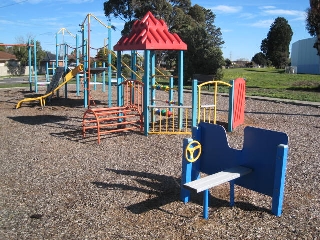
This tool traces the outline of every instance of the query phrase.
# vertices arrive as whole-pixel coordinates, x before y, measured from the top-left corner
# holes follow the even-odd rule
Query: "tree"
[[[261,66],[266,66],[267,64],[267,59],[264,53],[262,52],[258,52],[260,53],[257,53],[253,56],[251,61]]]
[[[4,46],[0,46],[0,51],[4,51],[5,52],[6,51],[6,47]],[[2,42],[2,44],[3,44],[3,43]]]
[[[278,17],[272,24],[268,33],[267,38],[263,39],[261,45],[261,50],[265,55],[267,59],[271,61],[273,66],[277,68],[284,68],[288,64],[289,60],[289,47],[292,37],[293,33],[291,27],[286,19],[282,17]]]
[[[317,49],[318,53],[319,56],[320,54],[320,0],[310,0],[310,8],[307,9],[306,14],[307,12],[306,24],[306,28],[309,34],[313,37],[317,37],[317,39],[313,47]]]
[[[232,63],[230,59],[228,58],[226,58],[225,61],[225,65],[228,69],[230,67]]]
[[[224,61],[222,54],[221,47],[224,43],[221,36],[221,29],[214,25],[215,16],[213,12],[198,5],[191,6],[190,0],[162,0],[156,1],[134,0],[125,0],[121,1],[115,0],[109,0],[104,3],[104,10],[107,17],[113,16],[125,20],[125,25],[122,34],[128,34],[134,21],[143,17],[147,11],[151,11],[156,18],[161,18],[166,22],[170,32],[177,33],[184,42],[188,45],[188,49],[185,54],[184,63],[184,71],[185,79],[191,78],[194,73],[210,74],[217,74],[219,69],[223,65]],[[161,53],[157,53],[157,56],[161,56],[161,62],[176,63],[177,54],[170,51],[165,51]]]

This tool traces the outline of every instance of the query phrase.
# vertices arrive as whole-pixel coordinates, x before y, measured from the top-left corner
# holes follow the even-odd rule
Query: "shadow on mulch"
[[[58,138],[65,138],[71,141],[80,142],[84,144],[90,143],[94,144],[98,144],[96,145],[99,146],[98,141],[97,134],[96,130],[92,130],[86,131],[86,135],[83,139],[83,134],[81,126],[81,122],[78,129],[67,129],[66,131],[60,132],[54,132],[49,134],[51,135]],[[102,144],[103,141],[107,141],[109,140],[118,138],[120,136],[127,136],[131,134],[137,134],[142,135],[144,134],[137,130],[129,130],[125,132],[120,132],[112,133],[100,136],[100,140]]]
[[[13,120],[24,124],[35,125],[50,123],[62,122],[63,121],[68,121],[68,118],[63,116],[49,115],[39,115],[35,116],[26,116],[8,117],[8,118]]]
[[[95,186],[99,188],[103,188],[109,190],[113,190],[118,189],[135,191],[144,193],[149,194],[148,199],[138,203],[127,206],[128,210],[135,214],[140,214],[155,209],[159,210],[164,211],[161,207],[176,201],[180,201],[180,185],[181,179],[169,176],[150,173],[145,172],[141,172],[129,170],[122,170],[106,168],[106,171],[110,171],[118,174],[136,177],[135,181],[145,187],[140,187],[123,184],[117,184],[101,182],[92,182]],[[250,211],[271,212],[271,210],[264,208],[255,206],[249,203],[243,202],[236,202],[235,205],[239,208],[246,211]],[[229,201],[224,200],[216,198],[211,195],[210,198],[210,207],[212,208],[229,207]],[[196,194],[195,192],[191,192],[190,197],[190,202],[192,202],[202,206],[202,194]],[[186,208],[188,207],[186,204]]]

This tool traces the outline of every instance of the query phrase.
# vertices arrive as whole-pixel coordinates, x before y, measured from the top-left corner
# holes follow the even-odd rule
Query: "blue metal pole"
[[[50,63],[46,62],[46,82],[49,82],[49,64]]]
[[[234,80],[231,80],[229,83],[233,86],[229,88],[229,104],[228,121],[228,132],[232,132],[233,128],[233,119],[234,115],[233,117],[234,109]]]
[[[28,43],[28,57],[29,73],[29,78],[30,92],[32,92],[32,78],[31,61],[32,63],[31,56],[31,42],[29,38]]]
[[[149,88],[150,82],[149,83],[150,73],[150,50],[145,50],[144,63],[144,78],[143,80],[144,84],[143,89],[144,95],[143,93],[144,98],[143,100],[143,104],[144,112],[143,110],[144,118],[144,135],[147,136],[149,131],[149,122],[150,124],[149,117],[149,111],[148,106],[150,102]]]
[[[229,182],[230,186],[230,206],[233,207],[234,205],[234,188],[235,190],[234,184],[234,180],[232,180]]]
[[[198,122],[197,115],[198,115],[198,111],[200,111],[200,109],[198,109],[198,89],[197,84],[198,86],[198,82],[195,78],[192,82],[192,127],[196,127]]]
[[[123,95],[122,86],[121,81],[122,83],[121,70],[122,65],[121,62],[121,51],[117,51],[117,106],[123,106]]]
[[[38,82],[37,73],[37,61],[36,50],[37,52],[36,45],[36,41],[34,38],[33,42],[34,50],[34,74],[35,90],[36,94],[38,91],[38,87],[37,80]]]
[[[108,106],[111,107],[112,101],[112,89],[111,85],[112,75],[112,70],[111,65],[112,61],[111,50],[112,52],[111,39],[111,24],[109,21],[108,26]]]
[[[170,103],[172,100],[173,102],[173,91],[174,93],[173,89],[174,85],[174,81],[173,76],[170,76],[169,81],[169,89],[170,87],[169,93],[169,103],[171,104],[168,105],[173,105]],[[172,111],[172,108],[168,109],[171,111]]]
[[[103,71],[102,74],[102,92],[103,92],[107,91],[105,89],[106,85],[105,87],[106,83],[105,78],[106,74],[106,71]],[[102,64],[103,69],[104,68],[106,67],[105,62],[102,63]]]
[[[79,59],[79,53],[78,49],[79,41],[79,37],[76,33],[76,66],[78,66],[80,62]],[[80,96],[80,78],[78,73],[76,76],[76,96]]]
[[[64,43],[64,55],[65,53],[64,60],[64,70],[66,73],[66,71],[68,67],[68,59],[67,48],[67,44]],[[68,90],[67,84],[65,84],[65,99],[67,99],[67,88]]]
[[[204,219],[208,219],[208,214],[209,198],[209,191],[207,188],[205,191],[204,189],[203,196],[203,217]]]
[[[156,89],[154,88],[156,80],[155,82],[155,51],[150,51],[150,60],[151,66],[150,64],[151,80],[151,105],[153,106],[157,104],[155,104],[156,96]]]
[[[183,58],[183,52],[181,49],[178,53],[178,102],[179,106],[183,106],[183,70],[183,63],[184,65]],[[179,129],[182,129],[183,115],[183,109],[179,109]]]
[[[52,64],[52,75],[56,74],[55,73],[55,70],[56,64],[54,61]]]
[[[59,55],[58,50],[58,33],[56,33],[56,68],[59,67],[59,60],[58,53]]]
[[[82,25],[82,52],[84,68],[83,72],[83,76],[84,100],[84,107],[87,108],[88,106],[88,95],[89,97],[88,90],[89,92],[88,88],[87,73],[88,66],[87,51],[87,42],[85,38],[85,34],[86,30],[85,29],[85,25]]]

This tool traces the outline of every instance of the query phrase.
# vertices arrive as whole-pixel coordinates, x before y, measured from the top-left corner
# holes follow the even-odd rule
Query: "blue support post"
[[[230,186],[230,206],[233,207],[234,205],[234,180],[232,180],[229,182]]]
[[[49,68],[49,64],[50,63],[46,62],[46,82],[50,82],[50,75]],[[47,85],[47,91],[49,89],[49,85]],[[50,59],[49,60],[50,62]]]
[[[150,50],[145,50],[144,63],[144,69],[145,67],[143,82],[144,82],[143,91],[144,95],[143,93],[144,98],[143,100],[143,104],[144,112],[143,110],[144,120],[144,135],[147,136],[149,131],[149,126],[150,122],[149,117],[149,111],[148,106],[150,102],[149,99],[150,99],[149,90],[150,80],[149,82],[150,74]]]
[[[231,80],[229,83],[233,86],[229,88],[229,104],[228,121],[228,132],[232,132],[233,128],[233,119],[234,115],[233,117],[234,109],[234,80]]]
[[[204,189],[203,196],[203,217],[204,219],[208,219],[208,215],[209,201],[209,191],[207,188],[205,191]]]
[[[117,106],[123,106],[123,87],[121,83],[122,82],[121,71],[122,66],[121,61],[122,60],[121,51],[117,51]]]
[[[36,41],[34,38],[33,42],[34,56],[34,76],[35,90],[36,94],[38,91],[38,87],[37,80],[38,82],[37,73],[37,61],[36,50],[37,52],[36,45]]]
[[[78,66],[80,64],[79,57],[78,44],[79,46],[79,37],[76,33],[76,65]],[[76,76],[76,96],[80,96],[80,77],[78,73]]]
[[[46,62],[46,82],[49,82],[49,64],[50,63]]]
[[[277,216],[280,216],[282,213],[282,208],[284,196],[285,183],[286,171],[287,160],[288,150],[288,145],[280,144],[277,149],[276,162],[274,180],[274,184],[272,200],[272,213]]]
[[[105,92],[106,91],[105,86],[106,88],[106,80],[105,82],[106,78],[106,71],[103,71],[102,74],[102,92]],[[106,67],[105,62],[102,63],[102,64],[103,69],[104,68]]]
[[[173,105],[170,103],[172,100],[173,102],[174,97],[173,99],[173,91],[174,93],[173,89],[174,85],[174,80],[172,74],[169,79],[169,89],[170,87],[169,91],[169,103],[171,104],[168,105]],[[169,108],[169,111],[172,111],[172,108]]]
[[[82,25],[81,27],[82,45],[83,66],[83,81],[84,103],[84,107],[87,108],[89,104],[88,99],[89,94],[88,93],[89,89],[88,91],[87,73],[88,66],[87,55],[87,41],[85,38],[85,34],[86,30],[85,29],[85,25]]]
[[[153,106],[157,104],[155,104],[156,94],[156,89],[154,88],[156,80],[155,82],[155,51],[150,51],[150,58],[151,66],[150,64],[151,78],[151,105]]]
[[[184,65],[183,58],[183,52],[181,49],[178,53],[178,90],[178,104],[179,106],[183,106],[183,63]],[[182,129],[183,117],[183,109],[181,108],[179,108],[178,119],[179,123],[179,130]]]
[[[58,46],[59,48],[58,43],[58,33],[56,33],[56,67],[59,67],[59,59]]]
[[[111,66],[112,62],[112,57],[111,53],[112,49],[111,42],[111,24],[109,21],[108,26],[108,106],[111,107],[112,101],[112,86],[111,88],[112,82],[111,84],[112,76],[112,70]]]
[[[67,44],[64,43],[64,70],[66,73],[68,66],[68,61],[67,46],[68,48]],[[67,99],[67,92],[68,88],[67,84],[68,86],[67,82],[64,87],[65,91],[65,99]]]
[[[84,59],[84,71],[83,75],[84,99],[84,106],[86,109],[89,105],[89,91],[88,86],[87,71],[88,67],[87,50],[87,41],[85,41],[83,42],[84,48],[84,55],[83,53]]]
[[[198,86],[198,82],[196,79],[192,81],[192,127],[196,127],[198,123],[198,118],[197,120],[198,114],[198,89],[197,84]]]
[[[31,43],[30,38],[28,41],[28,57],[29,73],[29,80],[30,92],[32,92],[32,75],[31,64],[32,60],[31,55],[32,57],[31,46],[30,47]]]

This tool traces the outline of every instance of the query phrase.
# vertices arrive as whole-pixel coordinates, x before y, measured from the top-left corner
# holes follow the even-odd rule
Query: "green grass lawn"
[[[224,69],[224,76],[222,80],[228,82],[233,79],[241,77],[246,79],[246,95],[255,96],[264,96],[268,97],[289,99],[305,101],[311,101],[320,102],[320,75],[302,74],[288,74],[283,71],[285,70],[280,70],[268,68],[259,69],[257,68],[247,68],[243,69]]]

